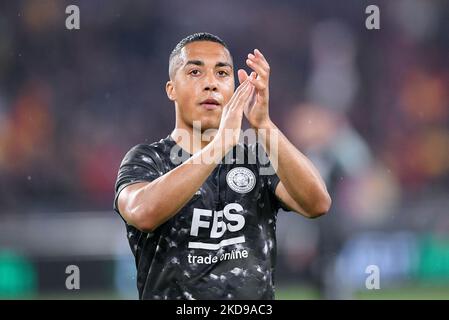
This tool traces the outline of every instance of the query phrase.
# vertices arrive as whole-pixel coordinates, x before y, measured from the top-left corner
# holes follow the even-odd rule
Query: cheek
[[[186,102],[191,101],[195,101],[195,97],[198,95],[198,91],[200,91],[200,87],[197,81],[191,80],[186,80],[188,79],[180,81],[177,85],[177,89],[178,99],[183,101]]]
[[[224,102],[227,103],[231,98],[234,93],[235,90],[234,83],[233,81],[229,81],[231,82],[225,84],[223,87],[222,94],[223,94]]]
[[[195,120],[198,116],[199,111],[196,104],[197,99],[196,97],[197,95],[194,87],[190,87],[184,86],[182,90],[178,94],[177,100],[178,106],[182,114],[184,119],[188,121]]]
[[[177,99],[178,103],[187,108],[188,107],[195,101],[195,91],[194,87],[193,87],[185,85],[180,87],[178,87],[182,89],[177,91]]]

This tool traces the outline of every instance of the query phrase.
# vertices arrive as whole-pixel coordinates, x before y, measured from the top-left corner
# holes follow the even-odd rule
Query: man
[[[199,33],[186,37],[174,49],[169,58],[169,80],[166,85],[167,97],[173,101],[176,109],[176,123],[174,131],[164,139],[150,145],[140,144],[131,149],[124,158],[118,174],[114,207],[126,223],[129,242],[136,261],[139,299],[274,299],[274,272],[276,252],[275,229],[277,210],[282,207],[312,218],[328,212],[331,201],[320,175],[307,158],[292,145],[270,120],[268,109],[269,97],[269,65],[259,49],[249,54],[246,63],[253,70],[249,76],[244,70],[237,71],[240,84],[235,91],[233,62],[230,52],[222,39],[207,33]],[[258,135],[260,142],[249,145],[239,142],[243,114]],[[261,149],[266,151],[273,165],[277,164],[277,172],[266,175],[259,157],[250,162]],[[178,158],[179,151],[188,157]]]

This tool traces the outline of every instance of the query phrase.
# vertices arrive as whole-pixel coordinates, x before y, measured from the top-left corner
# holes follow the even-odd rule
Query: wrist
[[[212,141],[212,146],[215,151],[215,153],[220,154],[221,154],[221,158],[225,156],[234,146],[232,137],[226,137],[226,136],[223,132],[219,131]]]
[[[271,130],[276,128],[275,124],[270,120],[272,119],[267,119],[267,120],[260,123],[257,127],[252,127],[256,130],[256,134],[260,129],[260,131],[264,131],[267,132]]]
[[[270,154],[271,146],[273,142],[276,146],[278,144],[279,134],[279,130],[275,124],[270,120],[257,128],[259,129],[256,130],[256,134],[258,142],[262,144],[264,147],[267,153]]]

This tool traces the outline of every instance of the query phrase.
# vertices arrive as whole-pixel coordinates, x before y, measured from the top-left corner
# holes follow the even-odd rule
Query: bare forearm
[[[259,136],[270,159],[276,170],[277,174],[291,197],[304,209],[312,212],[317,211],[317,204],[327,204],[330,200],[325,184],[318,171],[309,159],[297,149],[271,121],[269,123],[258,130]]]
[[[176,214],[192,197],[194,193],[198,190],[227,152],[232,149],[239,139],[244,107],[248,107],[255,87],[248,81],[243,82],[237,89],[229,101],[223,108],[219,126],[217,134],[209,144],[194,155],[189,160],[150,183],[145,183],[127,186],[120,194],[118,200],[119,210],[127,222],[144,231],[152,231]]]
[[[205,181],[226,153],[228,149],[223,147],[217,138],[185,162],[152,182],[129,193],[129,200],[125,209],[129,214],[135,225],[147,231],[153,230],[176,214],[192,197]]]

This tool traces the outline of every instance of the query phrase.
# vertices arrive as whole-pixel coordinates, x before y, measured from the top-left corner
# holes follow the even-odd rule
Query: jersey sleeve
[[[162,159],[155,148],[150,145],[141,144],[135,146],[127,153],[122,161],[119,169],[115,186],[115,195],[113,207],[115,211],[121,215],[118,208],[117,202],[120,192],[127,186],[139,182],[150,182],[163,175],[163,168]]]

